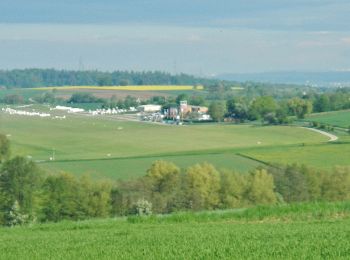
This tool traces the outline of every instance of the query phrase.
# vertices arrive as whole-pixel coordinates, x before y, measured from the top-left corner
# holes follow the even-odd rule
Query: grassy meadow
[[[305,119],[304,121],[311,122],[316,122],[329,125],[345,128],[349,128],[350,126],[350,110],[344,110],[342,111],[336,111],[320,113],[312,114]]]
[[[104,159],[89,160],[67,161],[44,162],[39,165],[53,172],[60,172],[62,171],[75,173],[75,175],[88,175],[97,179],[101,178],[118,179],[127,179],[142,176],[154,161],[159,160],[165,160],[174,163],[180,167],[184,168],[200,162],[208,162],[220,168],[229,169],[233,169],[239,172],[247,172],[261,165],[259,162],[239,156],[232,152],[230,153],[216,153],[212,154],[204,152],[206,153],[191,154],[155,156],[135,157],[126,158]]]
[[[321,259],[348,258],[350,251],[348,244],[350,231],[349,210],[349,201],[340,203],[302,204],[280,206],[260,207],[248,209],[197,213],[178,213],[166,216],[137,217],[71,222],[67,221],[55,224],[36,224],[26,227],[0,228],[0,246],[1,258],[6,259],[193,259],[215,259]]]
[[[345,143],[339,142],[340,143],[335,143],[304,145],[282,146],[268,147],[256,149],[250,149],[241,153],[247,156],[254,158],[270,164],[293,164],[291,163],[304,164],[316,168],[329,170],[336,166],[350,166],[350,143],[346,142]]]
[[[13,153],[29,157],[36,161],[42,162],[42,166],[55,172],[64,171],[80,174],[88,174],[95,177],[120,178],[125,178],[143,175],[153,161],[161,159],[172,161],[182,167],[205,161],[212,163],[219,168],[227,168],[245,172],[257,166],[258,162],[236,155],[240,149],[250,149],[258,147],[273,147],[306,143],[311,144],[327,142],[327,137],[320,134],[302,128],[282,126],[260,126],[215,124],[175,126],[123,121],[108,117],[93,117],[85,115],[75,115],[69,114],[65,120],[20,116],[11,116],[7,114],[1,113],[1,119],[0,132],[8,135],[12,145]],[[49,158],[54,155],[55,162],[49,162]]]
[[[35,160],[47,160],[51,155],[51,150],[55,149],[55,156],[57,160],[98,159],[113,157],[115,158],[136,156],[155,155],[166,155],[185,152],[222,150],[235,148],[293,144],[298,143],[315,143],[327,141],[327,137],[301,128],[282,126],[270,126],[262,127],[246,125],[215,125],[217,124],[175,126],[136,122],[119,121],[108,117],[97,117],[78,115],[68,115],[66,120],[20,116],[13,116],[2,114],[0,131],[10,136],[15,154],[30,155]]]

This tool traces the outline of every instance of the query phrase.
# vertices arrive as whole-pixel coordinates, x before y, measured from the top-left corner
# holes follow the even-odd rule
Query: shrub
[[[137,201],[135,205],[135,211],[137,215],[142,216],[147,215],[151,215],[152,213],[152,203],[144,199],[141,199]]]

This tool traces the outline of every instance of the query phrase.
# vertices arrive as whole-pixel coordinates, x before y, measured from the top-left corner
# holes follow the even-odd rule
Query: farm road
[[[338,137],[337,136],[321,130],[312,128],[304,127],[305,128],[310,130],[313,131],[317,132],[328,137],[329,137],[329,140],[327,141],[332,142],[338,140]]]

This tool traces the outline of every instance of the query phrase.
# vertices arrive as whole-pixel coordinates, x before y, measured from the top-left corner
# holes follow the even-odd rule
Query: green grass
[[[53,224],[34,225],[30,227],[0,228],[0,250],[2,259],[194,259],[322,259],[348,258],[350,251],[348,244],[350,236],[349,203],[340,204],[302,205],[271,207],[263,207],[247,210],[252,214],[241,219],[234,216],[243,216],[245,211],[209,213],[185,213],[176,217],[168,216],[166,220],[162,217],[143,218],[139,221],[128,219],[93,220],[78,222],[64,222]],[[311,217],[304,219],[297,219],[289,218],[292,212],[300,212]],[[326,214],[317,214],[320,210]],[[258,217],[260,211],[264,217]]]
[[[201,125],[181,126],[158,125],[145,123],[120,121],[106,117],[96,117],[68,114],[66,120],[60,120],[48,118],[38,118],[18,116],[10,116],[0,112],[0,132],[10,135],[13,153],[18,155],[29,156],[36,161],[48,161],[54,151],[56,162],[41,164],[46,168],[57,172],[62,170],[78,174],[89,174],[95,177],[121,178],[132,177],[142,175],[154,160],[161,159],[171,160],[183,167],[196,163],[206,161],[212,163],[219,168],[228,168],[240,171],[247,171],[259,164],[255,161],[240,157],[234,154],[240,149],[271,146],[277,146],[301,143],[318,143],[327,141],[326,137],[317,133],[296,127],[276,126],[270,126],[264,127],[244,125],[210,124]]]
[[[315,145],[307,145],[268,147],[243,151],[242,154],[243,154],[270,164],[290,164],[294,163],[303,164],[320,169],[330,169],[336,166],[350,166],[350,143],[346,142],[340,143],[331,143]]]
[[[233,153],[224,153],[220,154],[209,154],[187,155],[164,156],[154,157],[152,156],[148,157],[144,157],[98,160],[90,160],[53,162],[41,163],[40,166],[52,172],[64,171],[73,173],[78,176],[81,175],[88,175],[97,179],[103,177],[111,179],[126,179],[144,175],[153,162],[157,160],[164,160],[173,162],[180,167],[184,168],[192,165],[198,162],[207,162],[212,164],[218,168],[233,169],[240,172],[247,172],[255,168],[260,165],[258,162],[242,157],[238,156]]]
[[[180,152],[199,151],[234,148],[289,144],[306,142],[311,143],[326,141],[327,138],[317,133],[299,128],[278,126],[260,127],[254,127],[246,125],[207,125],[179,126],[159,125],[111,120],[107,118],[96,118],[85,116],[68,115],[67,120],[55,120],[48,118],[36,118],[1,114],[1,121],[0,132],[11,135],[10,139],[13,144],[14,153],[24,155],[31,155],[34,160],[47,160],[54,147],[57,160],[88,159],[108,158],[108,153],[113,157],[122,157],[165,154]]]
[[[313,114],[307,117],[304,121],[313,122],[317,122],[329,125],[331,125],[339,127],[346,128],[350,127],[350,110],[343,110],[345,111],[340,111],[328,112]]]
[[[133,223],[151,223],[155,224],[166,223],[176,223],[193,222],[197,223],[222,221],[251,222],[255,222],[259,221],[264,222],[280,222],[303,221],[310,221],[350,218],[350,201],[345,201],[343,202],[314,202],[276,205],[258,206],[250,208],[234,209],[212,211],[192,212],[181,212],[165,215],[155,215],[139,217],[140,216],[131,216],[127,218],[128,222]]]

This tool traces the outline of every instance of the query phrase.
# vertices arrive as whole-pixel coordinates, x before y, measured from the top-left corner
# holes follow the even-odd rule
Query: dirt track
[[[329,137],[329,142],[332,142],[338,140],[338,137],[334,135],[324,131],[318,129],[303,127],[304,128],[309,129],[309,130],[317,132],[328,137]]]

